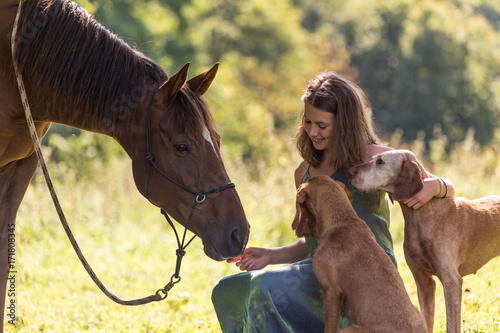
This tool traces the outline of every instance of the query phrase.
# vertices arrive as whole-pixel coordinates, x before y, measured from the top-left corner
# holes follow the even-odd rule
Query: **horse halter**
[[[176,229],[169,216],[164,210],[160,208],[162,213],[174,231],[178,244],[178,248],[176,251],[177,258],[176,269],[173,277],[180,279],[179,275],[181,260],[185,253],[185,249],[197,235],[194,235],[185,245],[184,243],[188,226],[197,204],[203,203],[209,194],[217,193],[224,190],[235,187],[235,184],[231,182],[222,186],[206,191],[196,191],[180,183],[169,176],[158,167],[154,161],[154,157],[152,153],[151,126],[151,110],[155,95],[160,88],[165,82],[161,82],[154,90],[150,98],[147,110],[146,137],[147,154],[146,158],[148,165],[145,182],[145,196],[152,204],[158,207],[149,197],[148,190],[148,183],[152,165],[163,177],[164,177],[176,185],[196,196],[185,226],[183,237],[181,242],[177,233]]]

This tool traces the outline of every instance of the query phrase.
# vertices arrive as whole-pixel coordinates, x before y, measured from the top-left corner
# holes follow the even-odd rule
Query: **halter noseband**
[[[231,182],[220,187],[205,191],[196,191],[180,183],[169,176],[158,167],[154,161],[154,157],[152,153],[151,126],[151,110],[154,98],[157,92],[164,83],[164,82],[158,85],[153,92],[149,101],[147,112],[146,137],[147,154],[146,158],[148,165],[145,182],[145,196],[153,205],[158,206],[149,199],[148,188],[148,183],[151,167],[152,166],[163,176],[176,185],[196,196],[185,226],[182,242],[179,239],[176,229],[169,216],[162,208],[161,213],[163,214],[175,233],[178,245],[178,249],[176,250],[177,258],[176,270],[174,274],[175,278],[179,277],[180,266],[182,258],[185,253],[185,249],[197,235],[193,236],[185,245],[184,243],[187,229],[195,208],[197,204],[203,203],[209,194],[217,193],[226,189],[234,188],[235,184]]]

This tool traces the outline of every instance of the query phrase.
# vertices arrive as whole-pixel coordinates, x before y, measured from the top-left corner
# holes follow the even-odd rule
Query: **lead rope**
[[[37,156],[58,215],[65,231],[77,255],[85,269],[94,282],[105,295],[118,304],[132,306],[146,304],[165,299],[173,286],[181,280],[178,274],[179,267],[172,276],[169,283],[163,288],[157,290],[155,294],[142,298],[130,300],[124,300],[118,297],[108,290],[104,284],[100,280],[88,263],[81,250],[72,232],[66,219],[59,201],[54,187],[42,152],[40,143],[33,120],[23,80],[18,68],[15,55],[15,45],[19,19],[23,0],[19,0],[18,8],[12,31],[11,41],[12,55],[12,62],[19,89],[20,94],[31,136]],[[178,252],[177,257],[178,266],[180,267],[180,257]]]

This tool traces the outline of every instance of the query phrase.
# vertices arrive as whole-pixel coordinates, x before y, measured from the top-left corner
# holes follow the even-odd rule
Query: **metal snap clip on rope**
[[[181,276],[175,277],[175,275],[174,273],[171,277],[170,282],[162,289],[158,289],[155,294],[156,299],[154,300],[158,301],[166,299],[170,290],[174,287],[173,286],[181,281]],[[163,293],[165,295],[160,295]],[[174,278],[176,279],[174,282]]]

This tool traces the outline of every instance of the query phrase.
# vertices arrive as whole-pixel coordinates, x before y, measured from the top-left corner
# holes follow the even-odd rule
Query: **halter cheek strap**
[[[151,110],[155,95],[164,83],[164,82],[158,85],[153,92],[149,101],[147,111],[146,138],[146,142],[147,154],[146,159],[148,163],[147,171],[145,179],[145,196],[153,205],[157,206],[149,197],[148,186],[151,169],[151,165],[161,175],[176,185],[189,192],[195,195],[195,199],[184,227],[184,231],[182,241],[180,241],[178,233],[167,212],[161,209],[161,213],[163,214],[167,221],[174,231],[178,244],[178,248],[176,251],[177,259],[175,272],[172,277],[179,278],[180,280],[179,273],[182,259],[185,254],[185,249],[192,241],[196,236],[195,234],[185,245],[186,234],[188,227],[197,204],[200,204],[204,202],[209,194],[217,193],[224,190],[235,187],[235,184],[231,182],[222,186],[206,191],[196,191],[180,183],[169,176],[158,167],[154,161],[154,156],[152,153],[151,126]]]
[[[148,169],[146,177],[145,188],[146,199],[150,200],[148,194],[148,181],[151,165],[163,176],[176,185],[189,192],[196,195],[196,202],[201,203],[205,200],[207,195],[219,192],[230,188],[234,188],[235,184],[231,182],[222,186],[206,191],[197,191],[190,188],[180,183],[169,176],[165,173],[158,167],[154,161],[154,156],[152,153],[151,126],[151,111],[154,98],[157,92],[164,83],[164,82],[158,85],[153,92],[148,104],[147,113],[146,136],[146,142],[147,154],[146,159],[148,163]]]

